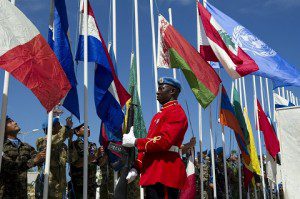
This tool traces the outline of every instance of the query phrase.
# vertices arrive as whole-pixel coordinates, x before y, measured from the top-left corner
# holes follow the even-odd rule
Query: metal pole
[[[84,0],[84,50],[84,155],[83,176],[83,199],[87,199],[88,178],[88,0]]]
[[[222,124],[222,136],[223,152],[223,161],[224,167],[225,181],[226,195],[226,199],[229,199],[228,183],[227,171],[226,158],[226,151],[225,138],[224,127]]]
[[[112,0],[112,12],[113,18],[112,16],[113,32],[112,30],[113,34],[113,49],[115,57],[115,60],[117,60],[117,52],[116,47],[117,49],[117,44],[116,29],[117,31],[116,26],[116,0]]]
[[[48,198],[49,180],[50,167],[51,155],[52,136],[53,116],[53,110],[51,110],[48,115],[48,119],[47,136],[46,153],[45,167],[44,172],[44,182],[43,195],[43,199],[47,199]]]
[[[8,100],[9,82],[10,76],[9,72],[5,71],[3,87],[2,101],[1,112],[1,118],[0,135],[0,171],[1,171],[2,156],[3,148],[4,139],[5,129],[6,120],[7,108]],[[11,2],[14,6],[15,4],[15,0],[11,0]]]
[[[158,89],[158,77],[156,61],[156,46],[155,31],[154,22],[153,5],[153,0],[150,0],[150,8],[151,24],[152,41],[152,45],[153,61],[154,77],[155,93]],[[158,113],[160,109],[159,105],[159,102],[158,102],[155,97],[156,105],[156,109]]]
[[[269,83],[267,78],[265,78],[266,89],[267,93],[267,101],[268,109],[270,117],[270,118],[274,118],[272,116],[271,107],[270,96],[269,87]],[[273,96],[272,94],[272,98],[273,100]]]
[[[214,148],[213,138],[212,125],[212,107],[211,107],[212,105],[209,106],[210,116],[210,137],[211,153],[211,160],[212,164],[213,178],[213,195],[214,199],[216,199],[217,198],[216,183],[215,169],[215,165]]]
[[[113,46],[113,50],[115,57],[116,62],[117,60],[117,44],[116,29],[117,31],[116,26],[116,0],[112,0],[112,26],[113,40],[112,44]],[[114,171],[114,188],[115,190],[118,179],[118,172],[116,171]]]
[[[285,98],[285,91],[284,87],[280,88],[282,89],[282,97]]]
[[[200,161],[199,159],[200,167],[200,181],[201,199],[205,198],[204,197],[204,190],[203,173],[203,138],[202,121],[202,108],[200,104],[198,102],[198,106],[199,124],[199,139],[200,157]],[[198,6],[198,2],[200,1],[196,1],[196,7],[197,25],[197,47],[199,53],[200,51],[200,28],[199,23]]]
[[[138,1],[136,0],[134,0],[135,20],[135,36],[136,52],[136,56],[137,74],[137,86],[139,99],[141,104],[142,104],[141,95],[140,76],[140,59],[139,42],[139,31],[138,10]],[[141,199],[144,198],[144,192],[143,188],[140,187],[140,197]]]
[[[169,19],[170,25],[173,25],[172,14],[172,10],[170,7],[168,10],[169,15]],[[173,69],[173,78],[177,79],[176,78],[177,76],[176,72],[176,70],[174,67]]]
[[[239,182],[239,198],[242,199],[242,181],[241,166],[241,160],[240,156],[241,152],[239,148],[238,149],[238,166]],[[236,78],[234,81],[235,87],[238,91],[238,88],[240,91],[238,92],[242,92],[241,91],[238,87],[238,81]],[[240,98],[240,102],[242,100],[241,97],[241,93],[239,94]]]
[[[257,130],[259,145],[260,158],[261,168],[261,174],[263,189],[263,198],[266,199],[265,185],[264,176],[263,160],[262,151],[261,137],[259,127],[258,115],[257,104],[257,100],[256,83],[255,77],[253,74],[253,81],[254,97],[254,115],[255,121],[257,125],[258,129]]]
[[[139,29],[138,12],[138,1],[136,0],[134,0],[135,12],[135,35],[136,43],[135,41],[136,47],[136,56],[137,72],[137,83],[138,93],[140,101],[141,104],[141,97],[140,80],[140,59],[139,42]]]

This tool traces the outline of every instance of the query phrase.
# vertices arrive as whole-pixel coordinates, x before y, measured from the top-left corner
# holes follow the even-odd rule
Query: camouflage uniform
[[[239,181],[238,170],[238,166],[237,162],[229,161],[227,163],[228,177],[228,181],[230,185],[230,187],[229,192],[231,193],[231,197],[234,199],[238,199],[239,197]]]
[[[224,199],[226,198],[226,194],[225,179],[224,167],[223,160],[221,159],[217,159],[216,162],[216,169],[215,167],[216,175],[216,182],[217,194],[217,198]]]
[[[71,180],[73,188],[73,189],[76,199],[84,198],[83,197],[83,167],[79,167],[75,165],[82,162],[83,164],[84,150],[84,143],[83,139],[78,137],[78,139],[70,143],[69,150],[70,172]],[[95,162],[90,162],[88,165],[88,198],[95,198],[97,185],[96,182],[97,163]],[[89,156],[89,158],[98,156],[97,155],[97,151],[98,152],[96,144],[91,142],[88,142]]]
[[[2,163],[0,175],[0,198],[9,198],[20,199],[27,198],[27,169],[34,167],[34,159],[37,153],[33,147],[25,143],[20,142],[19,146],[14,145],[9,139],[5,139],[3,147],[2,159]]]
[[[67,147],[65,143],[64,142],[66,139],[69,132],[69,128],[63,126],[56,135],[52,135],[51,155],[50,166],[49,181],[49,185],[48,198],[63,198],[65,195],[67,185],[66,182],[66,173],[67,151]],[[36,142],[37,150],[40,151],[46,148],[46,140],[43,136],[42,138],[38,138]],[[44,168],[40,167],[39,167],[39,171],[40,171]],[[40,178],[40,175],[37,177]],[[41,195],[43,194],[38,194]]]
[[[203,195],[205,199],[212,198],[211,195],[212,197],[212,191],[209,186],[210,172],[211,168],[210,161],[209,157],[206,157],[204,161],[203,159],[203,181],[204,191]]]

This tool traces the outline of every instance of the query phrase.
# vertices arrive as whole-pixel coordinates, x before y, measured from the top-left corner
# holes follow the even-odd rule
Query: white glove
[[[128,182],[128,184],[135,180],[135,179],[138,175],[137,170],[134,168],[132,168],[128,173],[128,174],[126,178],[126,179]]]
[[[134,147],[135,145],[136,138],[135,137],[133,130],[133,125],[130,129],[129,133],[128,134],[124,134],[123,136],[122,145],[126,147]]]

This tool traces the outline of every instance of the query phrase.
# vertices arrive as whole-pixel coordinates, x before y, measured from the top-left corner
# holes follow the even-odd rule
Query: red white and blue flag
[[[200,32],[201,33],[200,40],[200,53],[203,58],[207,61],[220,61],[220,62],[231,77],[235,79],[239,78],[256,71],[260,69],[258,67],[253,59],[240,48],[237,44],[233,42],[231,37],[228,34],[223,28],[205,8],[199,3],[198,4]]]
[[[1,0],[0,7],[0,67],[7,71],[28,88],[31,90],[48,112],[50,111],[64,98],[71,88],[70,83],[56,56],[53,51],[37,29],[27,17],[18,9],[7,0]]]
[[[96,108],[97,114],[105,125],[109,132],[118,133],[122,133],[121,129],[124,118],[124,114],[122,108],[130,97],[130,96],[121,83],[117,77],[111,58],[109,55],[106,45],[104,41],[97,25],[95,17],[90,3],[88,3],[88,62],[95,62],[96,66],[95,65],[94,93],[94,97]],[[76,56],[76,60],[84,61],[84,28],[83,17],[84,13],[83,8],[83,1],[81,1],[79,32],[79,38],[77,51]]]

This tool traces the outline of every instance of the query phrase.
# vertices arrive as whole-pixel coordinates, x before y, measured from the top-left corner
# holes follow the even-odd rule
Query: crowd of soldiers
[[[63,127],[58,118],[53,118],[52,138],[49,183],[48,198],[82,198],[83,182],[83,169],[84,143],[83,139],[84,133],[84,126],[83,123],[72,129],[73,124],[70,118],[66,118],[66,123]],[[46,146],[47,140],[46,136],[37,139],[36,144],[36,149],[28,144],[24,143],[17,137],[20,130],[19,125],[11,118],[7,116],[6,118],[5,135],[3,148],[1,169],[0,176],[0,198],[27,198],[27,171],[34,167],[38,167],[39,173],[35,182],[35,198],[43,198],[44,171],[46,152]],[[88,160],[88,198],[95,198],[97,185],[96,175],[97,167],[100,167],[102,175],[100,184],[109,184],[104,180],[113,179],[112,175],[113,171],[107,166],[107,155],[105,155],[103,147],[97,147],[95,143],[88,142],[89,155]],[[110,187],[106,186],[108,188],[101,190],[103,198],[109,198],[109,195],[112,195],[112,190],[108,191]],[[48,126],[47,122],[43,124],[43,129],[46,135]],[[70,180],[68,183],[66,177],[67,171],[69,171]],[[69,162],[69,170],[66,169]],[[73,139],[74,134],[77,138]],[[90,136],[90,129],[88,133]]]
[[[203,197],[206,199],[214,198],[213,195],[214,189],[213,180],[213,176],[211,160],[211,151],[203,151],[202,156],[202,160],[201,162],[200,152],[197,153],[197,157],[195,160],[195,164],[197,196],[196,198],[201,198],[201,193],[200,170],[200,163],[202,163],[203,173]],[[230,153],[229,157],[226,157],[227,175],[228,188],[228,192],[229,198],[238,199],[239,197],[239,163],[237,153],[234,149]],[[215,154],[215,169],[217,198],[226,198],[226,194],[225,177],[223,155],[224,155],[222,147],[218,147],[220,148],[215,149],[214,156]],[[260,176],[254,174],[254,180],[250,183],[248,188],[244,188],[244,174],[242,166],[241,168],[241,173],[242,177],[241,181],[242,185],[242,198],[248,198],[247,194],[249,193],[249,198],[263,198],[263,190]],[[266,185],[266,194],[267,198],[273,198],[277,195],[276,186],[272,189],[270,184],[266,176],[264,178]],[[283,197],[282,189],[280,189],[280,198],[284,198]],[[266,171],[266,169],[263,170]]]
[[[49,198],[82,198],[83,182],[83,149],[84,143],[83,138],[85,125],[81,124],[74,128],[72,121],[67,117],[65,126],[62,126],[58,118],[54,118],[53,122],[50,171],[49,176]],[[3,148],[2,161],[0,177],[0,198],[27,198],[27,170],[36,166],[38,167],[39,174],[35,183],[35,198],[42,198],[43,192],[45,151],[47,141],[46,136],[39,138],[36,142],[36,150],[31,146],[22,142],[17,137],[20,128],[16,122],[9,117],[6,118],[5,137]],[[95,143],[89,142],[88,145],[89,150],[88,167],[88,198],[95,198],[96,192],[96,188],[100,185],[100,192],[101,198],[113,198],[113,169],[108,163],[108,158],[102,147],[97,147]],[[203,170],[204,198],[213,198],[213,190],[214,190],[211,165],[211,151],[203,151],[201,160],[199,151],[195,159],[197,196],[199,199],[201,195],[200,176],[200,161],[203,165]],[[229,198],[239,198],[238,158],[236,152],[232,151],[229,157],[226,161],[227,167],[229,194]],[[217,198],[225,198],[226,193],[225,188],[225,183],[223,159],[223,149],[218,147],[215,151],[215,168],[216,178]],[[128,194],[129,198],[139,198],[139,178],[132,183],[130,184]],[[254,195],[254,191],[253,186],[256,186],[258,198],[262,198],[262,189],[259,176],[256,176],[255,183],[250,185],[250,195]],[[190,149],[194,147],[196,141],[193,137],[190,142],[184,145],[182,149],[183,154],[188,154]],[[101,181],[97,183],[96,174],[98,166],[101,172]],[[67,163],[69,163],[69,174],[71,179],[68,183],[66,177],[67,167]],[[43,130],[47,135],[47,123],[43,123]],[[243,187],[243,198],[247,198],[247,191]],[[77,138],[73,139],[74,134]],[[88,131],[89,136],[91,131]]]

